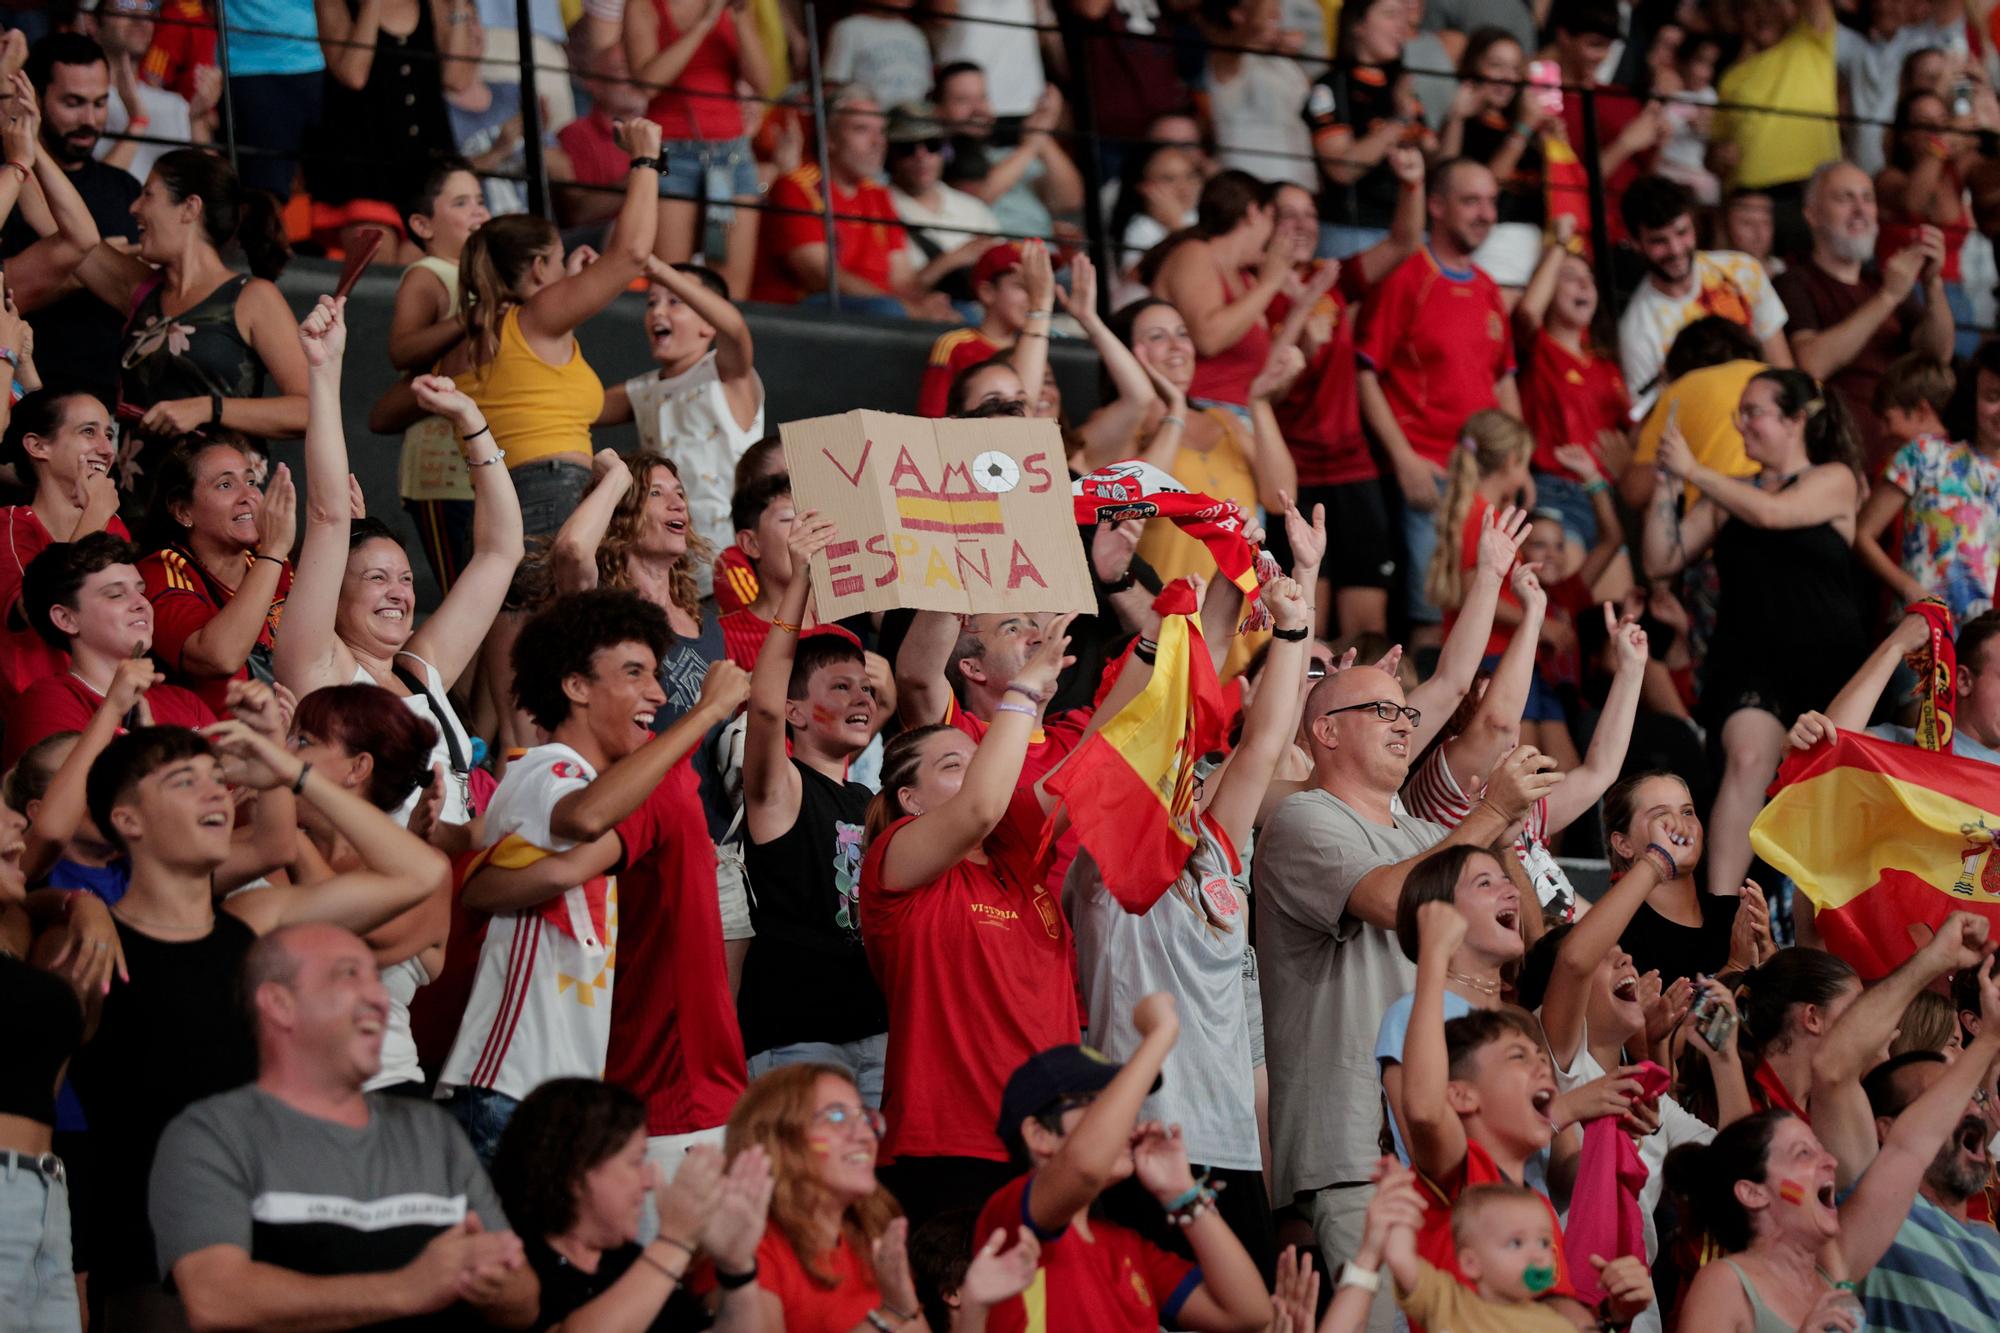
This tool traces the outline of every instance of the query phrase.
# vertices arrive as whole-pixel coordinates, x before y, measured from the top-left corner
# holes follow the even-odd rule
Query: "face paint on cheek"
[[[811,718],[814,723],[820,725],[833,725],[838,720],[835,713],[822,705],[814,704],[811,709]]]
[[[1785,1202],[1795,1206],[1803,1204],[1807,1195],[1805,1187],[1797,1181],[1787,1179],[1780,1182],[1778,1188],[1779,1197]]]
[[[1531,1265],[1523,1270],[1522,1277],[1523,1286],[1532,1295],[1539,1295],[1553,1287],[1557,1277],[1555,1267],[1548,1265]]]

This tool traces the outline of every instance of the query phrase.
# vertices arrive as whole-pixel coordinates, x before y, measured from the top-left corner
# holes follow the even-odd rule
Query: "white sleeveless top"
[[[678,470],[687,498],[692,527],[717,554],[735,541],[730,512],[737,461],[765,434],[765,397],[761,379],[757,379],[757,412],[748,430],[738,426],[716,369],[717,355],[712,350],[690,370],[668,379],[652,374],[634,377],[624,384],[643,450],[670,459]],[[696,572],[702,598],[712,593],[712,560],[699,562]]]
[[[444,712],[443,717],[435,716],[430,701],[420,692],[401,696],[401,701],[414,713],[432,723],[439,733],[428,763],[430,769],[442,763],[446,772],[444,799],[438,817],[442,822],[465,823],[472,818],[468,783],[453,770],[450,744],[445,740],[447,727],[457,739],[461,754],[470,758],[472,750],[470,738],[453,710],[447,691],[436,668],[422,658],[406,651],[397,654],[398,664],[413,663],[421,667],[425,684]],[[406,825],[424,791],[422,785],[392,815],[398,823]],[[380,685],[366,668],[358,665],[353,684]]]
[[[381,978],[390,998],[390,1013],[383,1035],[380,1069],[364,1086],[364,1091],[369,1092],[404,1083],[423,1082],[423,1073],[412,1032],[409,1006],[418,989],[432,980],[418,955],[381,969]]]

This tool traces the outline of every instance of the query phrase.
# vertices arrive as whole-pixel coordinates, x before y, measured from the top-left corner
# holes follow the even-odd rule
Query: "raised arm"
[[[751,386],[747,382],[754,373],[754,343],[750,329],[739,308],[726,297],[716,293],[700,280],[650,255],[645,263],[649,279],[666,288],[716,332],[717,373],[742,426],[754,410],[754,402],[747,413],[739,397],[747,399]]]
[[[961,634],[962,622],[957,613],[923,610],[917,612],[899,647],[894,668],[899,718],[905,726],[917,727],[945,720],[953,697],[945,671]]]
[[[600,312],[644,272],[653,251],[659,204],[659,174],[656,165],[639,165],[629,170],[625,199],[602,254],[593,262],[538,291],[521,309],[522,332],[551,338],[569,333]],[[657,160],[661,152],[661,126],[643,117],[621,122],[623,150],[636,159]],[[648,7],[631,5],[628,14]]]
[[[668,87],[680,78],[718,21],[729,11],[728,0],[701,0],[698,10],[692,4],[675,8],[694,11],[698,16],[693,23],[677,24],[683,29],[671,43],[660,44],[658,8],[649,3],[629,3],[625,4],[623,38],[632,81],[650,93]]]
[[[1921,274],[1930,263],[1943,261],[1944,237],[1935,226],[1919,227],[1917,241],[1896,252],[1881,266],[1881,284],[1874,294],[1837,323],[1818,330],[1794,330],[1790,339],[1799,369],[1820,381],[1848,367],[1866,348],[1882,324],[1893,315],[1911,295]]]
[[[1477,790],[1493,765],[1519,742],[1522,717],[1535,673],[1538,642],[1548,599],[1532,567],[1517,566],[1510,577],[1521,606],[1521,616],[1469,725],[1457,735],[1444,741],[1444,759],[1457,786],[1464,791]]]
[[[76,835],[87,815],[87,778],[91,765],[120,731],[128,714],[140,707],[146,691],[166,679],[148,656],[118,662],[108,693],[53,776],[27,830],[21,866],[25,883],[38,884]]]
[[[1359,263],[1363,280],[1371,289],[1422,244],[1427,225],[1425,185],[1426,164],[1422,151],[1414,146],[1403,145],[1392,148],[1386,157],[1399,183],[1399,195],[1389,235],[1348,262]]]
[[[308,366],[308,415],[305,442],[306,532],[285,609],[285,633],[277,639],[272,662],[278,679],[297,696],[353,678],[353,660],[335,635],[335,622],[347,558],[351,518],[351,477],[341,414],[340,387],[347,328],[344,321],[344,302],[323,295],[297,329]]]
[[[1433,1181],[1448,1178],[1466,1157],[1467,1141],[1462,1122],[1448,1100],[1449,1073],[1443,1001],[1450,959],[1468,931],[1466,919],[1453,903],[1438,901],[1421,904],[1416,915],[1420,942],[1415,986],[1402,1057],[1402,1128],[1413,1167]]]
[[[1696,502],[1685,516],[1679,511],[1682,487],[1666,466],[1657,467],[1642,537],[1642,562],[1646,576],[1657,579],[1677,574],[1706,552],[1727,517],[1718,504],[1704,497]],[[1669,422],[1660,440],[1663,459],[1669,439],[1681,439],[1677,426]]]
[[[1924,648],[1931,637],[1929,623],[1918,615],[1905,615],[1892,633],[1876,647],[1823,713],[1813,711],[1801,715],[1790,734],[1793,748],[1806,749],[1822,740],[1832,740],[1834,728],[1852,731],[1865,730],[1884,691],[1888,688],[1897,668],[1907,656]]]
[[[749,693],[749,675],[733,663],[723,659],[709,665],[697,704],[665,730],[604,770],[593,782],[560,798],[551,811],[550,830],[554,837],[573,842],[592,841],[611,831],[643,803],[680,760],[692,751],[710,729],[732,718]]]
[[[1647,846],[1633,864],[1571,928],[1558,951],[1539,1014],[1552,1059],[1559,1069],[1569,1070],[1584,1043],[1587,1011],[1592,983],[1599,963],[1615,946],[1653,888],[1679,874],[1676,854],[1686,844],[1676,845],[1672,835],[1684,832],[1677,816],[1666,820],[1670,834],[1667,846]]]
[[[1252,429],[1247,440],[1246,461],[1252,469],[1259,503],[1269,513],[1283,512],[1286,495],[1297,491],[1296,465],[1272,406],[1273,399],[1281,398],[1304,369],[1303,354],[1294,346],[1277,349],[1250,388],[1250,408]]]
[[[1565,829],[1592,810],[1623,769],[1650,658],[1647,634],[1637,625],[1618,622],[1607,602],[1604,615],[1617,663],[1605,703],[1583,762],[1566,776],[1565,781],[1551,797],[1546,812],[1550,833]]]
[[[291,548],[296,528],[296,493],[288,467],[281,463],[272,473],[256,518],[259,538],[254,561],[230,600],[199,630],[187,639],[181,651],[181,668],[192,675],[232,676],[245,665],[261,634]]]
[[[894,893],[929,883],[977,848],[1004,818],[1016,790],[1029,741],[1038,724],[1038,709],[1021,699],[1012,699],[993,716],[966,769],[958,792],[935,808],[921,813],[888,846],[881,869],[885,888]],[[1072,660],[1066,656],[1069,626],[1075,617],[1069,614],[1056,618],[1045,631],[1041,646],[1010,683],[1023,686],[1023,693],[1045,699],[1051,694],[1062,669]]]
[[[620,455],[608,448],[597,451],[593,458],[593,480],[590,490],[558,530],[550,548],[549,561],[557,595],[594,589],[599,581],[597,555],[617,507],[628,491],[632,478],[631,471]]]
[[[1810,527],[1854,516],[1858,500],[1858,482],[1852,470],[1842,464],[1827,464],[1813,467],[1794,484],[1781,491],[1767,491],[1746,480],[1732,478],[1697,464],[1679,478],[1694,485],[1728,514],[1763,529],[1792,529]]]
[[[1287,237],[1274,236],[1264,255],[1255,280],[1235,299],[1229,297],[1221,274],[1203,246],[1182,245],[1168,258],[1154,286],[1160,295],[1172,303],[1185,320],[1199,357],[1214,358],[1230,350],[1255,326],[1262,323],[1271,300],[1278,294],[1298,257]]]
[[[1575,219],[1566,213],[1556,219],[1552,241],[1545,247],[1528,284],[1514,310],[1514,319],[1524,330],[1537,331],[1541,329],[1548,307],[1552,302],[1563,261],[1569,253],[1568,245],[1575,233]]]
[[[1247,846],[1261,799],[1285,750],[1296,733],[1306,661],[1309,654],[1311,611],[1301,584],[1282,576],[1268,582],[1260,592],[1278,630],[1271,640],[1256,696],[1245,719],[1242,734],[1207,804],[1206,815],[1221,827],[1234,847]],[[1306,629],[1306,636],[1290,641],[1283,634]]]
[[[431,370],[443,356],[464,339],[465,330],[440,277],[426,269],[413,267],[405,272],[397,288],[387,346],[392,366],[403,374]]]
[[[1094,266],[1087,255],[1079,253],[1069,261],[1071,284],[1068,293],[1058,287],[1055,294],[1065,311],[1083,328],[1113,386],[1114,397],[1101,405],[1077,430],[1084,443],[1083,464],[1088,471],[1123,458],[1156,398],[1153,377],[1101,319],[1096,307],[1097,286]]]
[[[780,837],[797,822],[801,794],[801,780],[788,755],[787,706],[799,631],[811,591],[808,562],[838,536],[835,523],[814,509],[797,514],[787,536],[794,574],[773,614],[773,627],[760,648],[751,673],[742,775],[746,822],[751,839],[764,844]]]
[[[1876,481],[1861,509],[1856,525],[1854,546],[1861,563],[1896,595],[1906,601],[1917,601],[1929,594],[1923,585],[1906,571],[1884,543],[1893,522],[1905,512],[1910,496],[1886,475]]]
[[[1593,453],[1583,445],[1571,443],[1557,446],[1554,452],[1559,463],[1582,481],[1598,528],[1598,538],[1587,552],[1576,574],[1586,586],[1593,587],[1625,548],[1625,534],[1622,520],[1612,499],[1610,484]],[[1601,436],[1615,433],[1602,431]]]
[[[1510,572],[1518,550],[1530,527],[1529,514],[1512,508],[1489,511],[1483,520],[1476,566],[1457,619],[1440,652],[1435,672],[1408,695],[1409,704],[1420,709],[1423,719],[1413,731],[1409,742],[1410,754],[1418,754],[1439,733],[1471,688],[1490,635],[1501,585]]]
[[[439,605],[410,638],[406,651],[434,666],[448,691],[473,661],[499,613],[525,553],[524,529],[518,494],[504,464],[503,442],[495,438],[478,406],[446,376],[418,376],[411,387],[426,411],[450,420],[463,446],[474,493],[474,513],[471,556]]]

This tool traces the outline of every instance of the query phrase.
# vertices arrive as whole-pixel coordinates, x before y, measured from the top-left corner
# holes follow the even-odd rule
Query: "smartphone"
[[[1954,118],[1961,119],[1970,116],[1973,112],[1973,103],[1972,98],[1974,85],[1970,80],[1962,79],[1954,84],[1952,90],[1951,110]]]
[[[1327,666],[1325,660],[1314,658],[1307,663],[1306,678],[1310,680],[1316,680],[1323,679],[1326,674]]]
[[[1711,1050],[1720,1050],[1729,1039],[1738,1024],[1738,1016],[1711,992],[1704,990],[1690,1009],[1688,1020]]]
[[[1564,105],[1560,71],[1553,62],[1537,60],[1528,65],[1528,79],[1539,107],[1549,116],[1561,116]]]

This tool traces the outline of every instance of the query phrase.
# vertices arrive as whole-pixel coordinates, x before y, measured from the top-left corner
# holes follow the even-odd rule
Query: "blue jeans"
[[[1325,259],[1344,259],[1359,253],[1387,238],[1389,231],[1383,228],[1346,225],[1322,221],[1320,225],[1317,257]]]
[[[72,1262],[70,1207],[66,1184],[22,1167],[12,1153],[0,1153],[0,1313],[0,1324],[23,1333],[77,1333],[81,1322]]]
[[[589,489],[592,473],[589,467],[565,460],[546,460],[524,464],[511,470],[521,510],[525,537],[530,541],[538,537],[552,537],[573,512]]]
[[[840,307],[843,314],[859,314],[891,319],[904,320],[910,318],[901,301],[891,296],[865,296],[841,294]],[[825,292],[806,295],[799,303],[802,308],[829,309],[832,303]]]
[[[1416,625],[1440,624],[1443,619],[1442,611],[1429,603],[1425,595],[1425,584],[1429,567],[1437,545],[1436,523],[1438,510],[1422,511],[1414,509],[1405,502],[1402,508],[1402,521],[1406,554],[1407,611],[1410,621]],[[1438,487],[1441,507],[1446,484],[1440,481]]]
[[[743,137],[727,140],[667,140],[662,146],[666,166],[659,183],[661,197],[689,201],[706,200],[711,222],[726,223],[734,218],[730,202],[739,198],[755,198],[759,193],[759,182],[749,139]]]
[[[490,1166],[505,1128],[519,1105],[515,1098],[493,1090],[473,1087],[458,1087],[445,1107],[461,1125],[482,1165]]]
[[[878,1109],[882,1101],[887,1035],[883,1033],[846,1043],[804,1042],[775,1047],[750,1056],[747,1063],[747,1073],[753,1079],[780,1067],[803,1063],[822,1063],[845,1069],[853,1079],[865,1105]]]
[[[1586,550],[1596,544],[1598,527],[1591,501],[1581,484],[1565,476],[1536,471],[1533,475],[1537,510],[1546,509],[1559,514],[1562,527],[1567,537]]]
[[[261,151],[245,152],[240,159],[239,176],[244,190],[266,190],[282,201],[289,199],[300,153],[309,135],[320,124],[325,77],[322,72],[236,76],[229,80],[230,103],[239,147]]]

